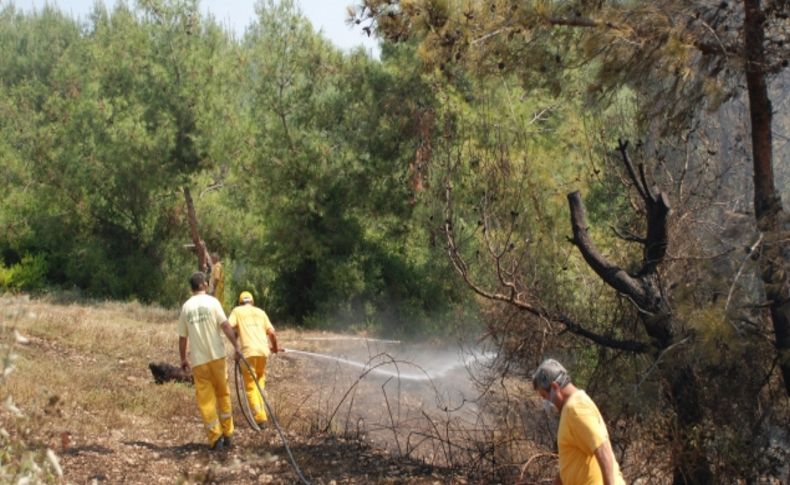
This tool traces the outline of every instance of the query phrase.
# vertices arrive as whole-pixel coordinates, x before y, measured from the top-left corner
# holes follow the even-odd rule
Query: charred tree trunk
[[[211,263],[210,257],[203,241],[200,237],[198,229],[198,225],[193,201],[190,190],[186,185],[183,189],[184,196],[187,208],[187,217],[191,236],[198,260],[198,270],[205,272]]]
[[[586,262],[605,283],[626,297],[637,307],[641,322],[650,337],[656,358],[682,338],[672,316],[667,293],[661,282],[658,267],[665,257],[668,242],[667,219],[671,208],[666,195],[649,186],[642,166],[636,171],[627,153],[627,142],[620,142],[619,149],[631,179],[644,204],[647,229],[645,238],[636,238],[644,247],[642,267],[637,274],[631,275],[608,260],[601,254],[588,234],[584,205],[578,192],[568,194],[573,234],[572,243],[577,246]],[[695,440],[694,431],[702,423],[703,413],[699,398],[699,389],[694,371],[688,364],[678,366],[664,365],[660,367],[663,376],[664,390],[675,414],[677,423],[676,444],[672,449],[674,484],[704,484],[714,482],[709,461],[699,440]]]
[[[765,18],[759,0],[745,0],[744,37],[745,56],[748,60],[746,64],[746,77],[750,112],[754,190],[754,204],[757,227],[766,236],[760,261],[761,275],[773,325],[777,353],[786,391],[790,396],[790,222],[784,209],[774,183],[772,143],[772,107],[768,92],[765,70],[767,65],[764,47],[765,40],[764,23]]]
[[[706,455],[700,439],[696,434],[698,426],[703,420],[703,414],[698,395],[698,379],[692,368],[688,365],[683,365],[679,368],[668,370],[669,376],[665,386],[677,420],[677,446],[672,448],[673,468],[673,485],[685,485],[689,484],[700,485],[714,483],[714,478]]]

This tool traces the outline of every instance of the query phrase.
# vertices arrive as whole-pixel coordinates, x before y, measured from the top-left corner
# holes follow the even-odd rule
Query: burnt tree
[[[191,193],[188,187],[184,185],[183,192],[187,210],[187,219],[193,244],[198,260],[198,270],[205,272],[213,263],[204,242],[199,234],[197,218]]]
[[[589,84],[590,92],[607,96],[627,85],[641,97],[639,118],[644,128],[655,127],[663,134],[675,136],[699,120],[703,109],[718,110],[723,103],[744,93],[748,98],[751,160],[743,160],[752,170],[755,221],[762,241],[758,255],[765,298],[756,304],[765,308],[764,321],[773,327],[773,342],[786,393],[790,397],[790,215],[782,205],[774,178],[773,113],[769,87],[770,80],[788,76],[790,3],[786,0],[745,0],[738,2],[679,1],[673,0],[621,2],[469,2],[462,8],[449,8],[445,2],[401,2],[397,0],[366,0],[350,13],[356,23],[369,23],[363,28],[393,42],[416,38],[430,55],[423,56],[429,63],[447,73],[453,72],[448,66],[461,66],[479,75],[515,73],[531,88],[555,81],[540,41],[573,60],[574,56],[582,63],[599,63],[603,67]],[[565,32],[575,31],[585,47],[576,53]],[[560,73],[566,66],[578,65],[559,56],[555,58]],[[555,34],[562,44],[551,45]]]
[[[666,255],[668,243],[667,219],[670,213],[670,206],[667,196],[649,184],[645,175],[644,166],[640,164],[637,172],[627,152],[627,142],[620,141],[618,148],[630,179],[642,202],[646,221],[646,235],[642,238],[629,238],[643,246],[643,256],[640,269],[634,274],[630,274],[609,260],[599,252],[589,235],[584,205],[578,191],[568,195],[573,233],[572,243],[577,247],[589,267],[609,286],[625,297],[637,307],[639,318],[650,340],[650,349],[658,364],[664,352],[688,337],[683,327],[674,321],[669,301],[668,289],[663,285],[659,268]],[[693,429],[702,422],[703,414],[698,394],[697,378],[694,369],[688,364],[682,364],[677,368],[669,365],[663,373],[664,390],[676,416],[679,434],[678,439],[680,446],[673,450],[674,483],[712,483],[713,477],[709,463],[700,446],[694,443]]]
[[[704,414],[700,399],[696,372],[690,364],[666,362],[663,358],[668,351],[688,341],[691,336],[673,316],[668,289],[662,283],[660,268],[667,252],[670,205],[667,195],[649,184],[643,164],[635,167],[627,153],[627,142],[620,142],[618,149],[630,180],[641,202],[646,225],[646,235],[625,237],[644,246],[640,268],[630,273],[605,257],[597,248],[589,234],[584,205],[578,191],[568,195],[573,236],[570,241],[578,248],[586,263],[600,279],[626,299],[636,308],[639,320],[649,340],[625,339],[592,330],[593,324],[582,322],[557,308],[550,307],[538,297],[520,275],[521,258],[508,257],[514,247],[512,226],[503,245],[494,242],[485,215],[482,222],[485,247],[494,263],[499,290],[491,290],[475,278],[459,247],[453,222],[455,218],[453,205],[452,188],[448,182],[445,188],[445,220],[443,228],[448,255],[455,269],[474,292],[487,299],[506,303],[541,319],[561,325],[564,329],[601,347],[651,356],[659,373],[663,391],[672,408],[677,424],[671,438],[676,445],[672,449],[674,483],[712,483],[713,473],[702,443],[695,439],[694,432],[702,422]]]
[[[754,211],[758,229],[765,237],[760,259],[761,275],[773,328],[778,359],[784,382],[786,394],[790,396],[790,219],[784,209],[775,185],[773,167],[772,125],[773,113],[766,80],[770,65],[765,54],[765,26],[766,16],[758,0],[745,0],[743,25],[746,81],[749,102],[754,190]]]

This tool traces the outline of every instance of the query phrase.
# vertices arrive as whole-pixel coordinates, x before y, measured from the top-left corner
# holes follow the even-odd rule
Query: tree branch
[[[509,290],[507,294],[486,290],[473,280],[469,273],[468,265],[461,256],[455,240],[451,219],[452,211],[451,190],[448,185],[445,192],[446,202],[446,217],[443,230],[447,241],[447,252],[452,265],[461,276],[468,287],[478,295],[489,300],[507,303],[523,311],[550,321],[562,324],[569,332],[587,339],[599,345],[610,348],[638,353],[647,353],[650,347],[643,342],[631,340],[618,340],[594,333],[566,315],[556,315],[551,313],[544,308],[530,303],[521,297],[522,293],[517,291],[515,282],[507,282],[502,279],[501,260],[493,254],[501,284]]]
[[[627,351],[635,353],[646,353],[650,350],[650,346],[643,342],[634,340],[618,340],[594,333],[584,328],[578,323],[563,315],[556,318],[556,320],[563,324],[568,331],[592,341],[599,345],[614,349]]]
[[[631,160],[627,153],[628,141],[620,139],[622,140],[618,140],[618,150],[621,154],[628,173],[639,194],[643,200],[647,200],[648,195],[646,191],[647,187],[642,185]]]
[[[670,207],[668,199],[665,193],[661,192],[655,197],[651,199],[647,205],[647,234],[645,248],[644,264],[642,272],[654,272],[658,264],[662,262],[666,254],[668,243],[668,236],[667,217],[670,211]]]
[[[645,202],[647,229],[647,233],[643,243],[645,247],[644,253],[643,264],[640,274],[653,273],[658,265],[665,258],[668,242],[668,236],[667,217],[670,211],[670,204],[666,194],[652,189],[648,183],[644,165],[640,164],[638,176],[627,151],[628,141],[618,140],[618,149],[628,172],[640,195]],[[636,301],[641,301],[637,298],[632,298]],[[581,204],[580,197],[577,203]]]
[[[587,227],[585,209],[579,192],[575,191],[567,195],[570,207],[573,236],[572,243],[577,246],[586,262],[604,282],[619,292],[628,296],[641,306],[645,296],[642,286],[637,279],[633,278],[624,270],[608,261],[597,249],[587,231]]]
[[[641,237],[627,231],[622,231],[614,226],[610,226],[615,235],[621,239],[626,241],[639,243],[644,245],[648,242],[645,238]]]

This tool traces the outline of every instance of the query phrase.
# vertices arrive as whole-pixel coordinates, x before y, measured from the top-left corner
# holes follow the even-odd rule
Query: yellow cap
[[[239,304],[248,303],[252,303],[253,301],[253,297],[251,293],[247,291],[243,291],[239,296],[239,301],[238,299]]]

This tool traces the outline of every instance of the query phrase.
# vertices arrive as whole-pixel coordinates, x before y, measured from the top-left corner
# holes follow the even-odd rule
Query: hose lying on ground
[[[310,485],[310,483],[304,476],[301,470],[295,460],[291,451],[287,440],[262,389],[258,383],[258,379],[254,371],[247,360],[241,354],[235,364],[237,375],[237,384],[236,388],[239,401],[246,419],[257,432],[261,429],[255,424],[254,419],[251,420],[247,413],[249,405],[246,410],[242,404],[242,393],[239,392],[238,379],[238,373],[240,373],[241,362],[243,362],[252,377],[259,392],[263,400],[266,411],[271,418],[288,454],[290,462],[294,470],[304,485]],[[247,400],[246,393],[243,399]]]

